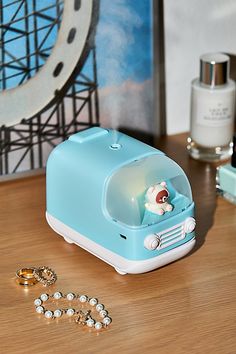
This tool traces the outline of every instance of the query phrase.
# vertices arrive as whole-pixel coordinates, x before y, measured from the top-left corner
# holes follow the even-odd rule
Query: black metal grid
[[[41,168],[45,167],[47,156],[53,147],[73,133],[86,128],[99,125],[99,113],[97,85],[96,50],[93,44],[84,66],[88,65],[91,69],[88,76],[84,74],[82,68],[77,68],[79,73],[71,80],[71,84],[64,96],[58,96],[56,102],[45,111],[27,120],[23,120],[20,124],[10,127],[0,126],[0,176],[25,170]],[[20,85],[32,77],[45,62],[51,51],[52,45],[47,45],[47,40],[53,30],[59,31],[61,16],[63,9],[63,0],[48,0],[51,4],[43,7],[41,1],[31,0],[24,0],[6,1],[2,0],[0,4],[1,27],[0,25],[1,46],[0,90],[11,88],[13,79],[15,87]],[[24,40],[23,55],[17,56],[8,49],[8,44]],[[4,10],[12,5],[16,8],[8,21],[4,21]],[[47,25],[40,23],[42,18],[47,21]],[[48,10],[54,13],[54,16],[48,14]],[[38,34],[44,30],[44,37]]]
[[[14,1],[0,0],[0,23],[1,21],[0,32],[1,36],[0,43],[1,52],[0,83],[0,87],[2,90],[20,85],[32,77],[44,64],[50,54],[53,46],[52,37],[55,38],[60,26],[61,18],[63,10],[63,0],[46,0],[47,6],[45,6],[45,1],[29,0],[16,0]],[[16,46],[19,49],[17,54],[15,50]]]

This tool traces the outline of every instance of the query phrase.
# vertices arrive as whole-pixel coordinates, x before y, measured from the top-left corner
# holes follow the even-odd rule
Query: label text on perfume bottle
[[[233,120],[233,114],[234,108],[232,104],[232,99],[231,97],[227,98],[225,96],[224,100],[218,100],[217,102],[214,98],[213,100],[208,96],[208,100],[204,100],[202,96],[201,99],[201,104],[200,101],[197,107],[197,123],[205,126],[220,127],[226,125],[231,124]]]

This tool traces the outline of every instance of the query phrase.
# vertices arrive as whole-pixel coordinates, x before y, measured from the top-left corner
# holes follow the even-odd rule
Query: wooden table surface
[[[119,353],[161,353],[176,354],[181,353],[236,354],[236,207],[215,196],[215,166],[189,159],[185,150],[185,134],[164,138],[158,146],[181,165],[190,179],[196,204],[197,232],[197,245],[190,255],[169,265],[146,274],[121,276],[111,267],[77,246],[68,244],[51,230],[45,219],[45,177],[41,176],[9,182],[0,183],[0,208],[1,252],[0,262],[1,276],[0,286],[1,292],[1,308],[0,315],[1,331],[0,352],[5,354],[84,353],[114,354]],[[56,270],[58,277],[56,284],[46,289],[50,294],[57,290],[65,292],[71,291],[82,293],[97,297],[108,309],[113,320],[112,325],[98,333],[78,325],[66,318],[58,320],[48,320],[34,312],[33,300],[46,290],[40,283],[26,290],[15,283],[14,273],[19,267],[47,265]]]

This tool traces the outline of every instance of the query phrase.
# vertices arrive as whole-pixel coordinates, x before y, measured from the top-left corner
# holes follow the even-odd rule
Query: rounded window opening
[[[109,216],[115,221],[130,227],[144,227],[150,225],[155,224],[181,213],[189,207],[192,203],[192,195],[190,185],[188,179],[179,165],[165,155],[152,155],[126,165],[117,170],[108,180],[105,189],[105,208]],[[153,188],[155,200],[157,195],[159,195],[158,190],[156,193],[157,185],[163,189],[167,189],[168,203],[172,206],[161,214],[157,213],[153,213],[150,209],[146,207],[147,202],[152,202],[151,197],[148,201],[148,191]],[[159,203],[167,201],[160,192],[162,199]]]

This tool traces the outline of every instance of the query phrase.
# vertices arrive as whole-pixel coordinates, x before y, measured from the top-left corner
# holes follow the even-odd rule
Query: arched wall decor
[[[63,0],[47,0],[47,7],[34,0],[18,0],[6,1],[2,0],[1,5],[1,21],[0,32],[1,36],[0,105],[0,175],[18,172],[19,170],[40,168],[45,166],[44,149],[50,150],[57,143],[79,129],[99,124],[99,118],[96,65],[96,49],[94,43],[94,39],[99,9],[99,0]],[[14,41],[21,41],[24,48],[23,54],[17,56],[14,52]],[[88,65],[92,68],[90,78],[82,72],[84,65]],[[50,35],[53,31],[57,31],[57,39],[53,46],[49,40]],[[9,158],[10,154],[17,156],[13,165]],[[13,79],[18,82],[15,87],[10,87]],[[65,118],[65,106],[68,114]]]

